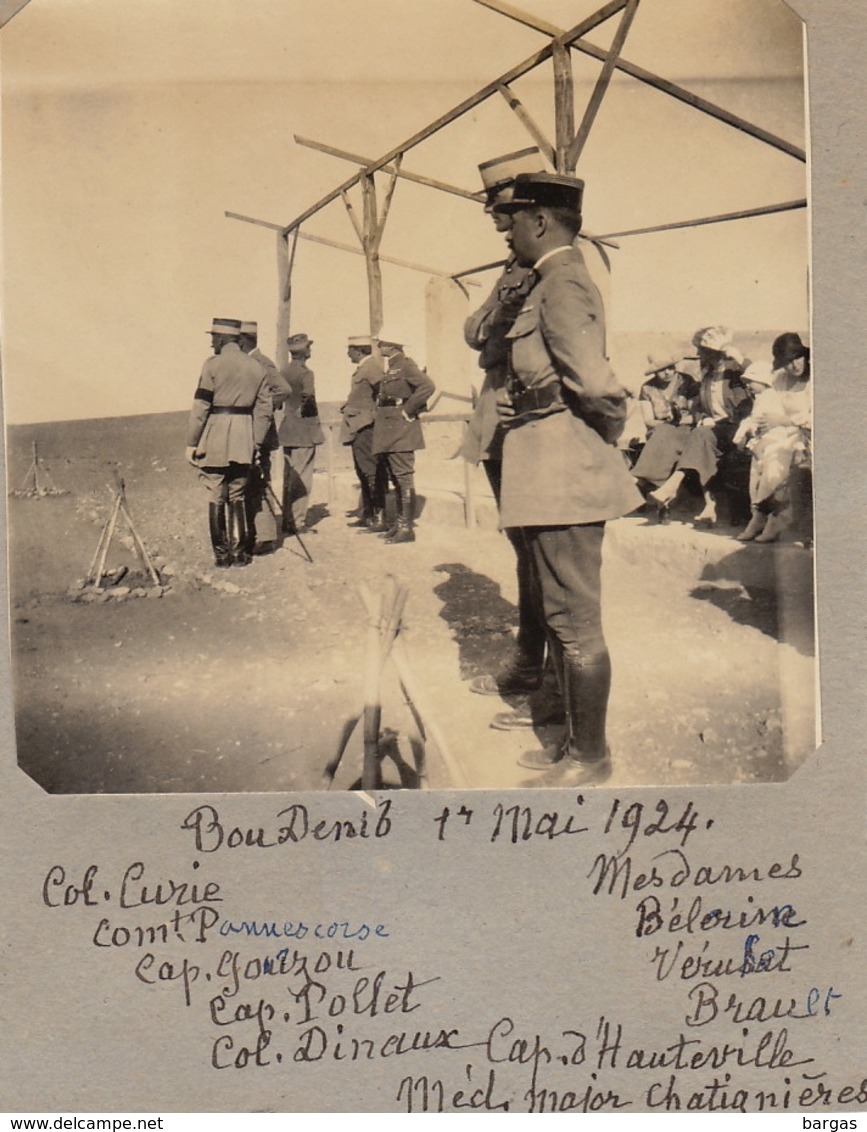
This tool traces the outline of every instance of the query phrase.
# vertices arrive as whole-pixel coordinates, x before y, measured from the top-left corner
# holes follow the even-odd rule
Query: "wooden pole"
[[[105,569],[105,565],[107,553],[112,540],[121,504],[122,493],[119,489],[115,497],[113,509],[105,529],[106,535],[99,558],[94,584],[99,588]]]
[[[621,53],[627,36],[637,11],[639,0],[628,0],[613,39],[612,44],[587,106],[580,126],[568,148],[567,163],[571,170],[575,169],[588,139],[592,127],[612,79],[617,60]]]
[[[511,89],[504,84],[498,84],[498,90],[512,110],[532,136],[543,155],[552,167],[556,169],[556,153],[554,147]]]
[[[276,339],[276,366],[282,370],[288,363],[288,349],[287,340],[289,335],[291,314],[292,270],[299,232],[296,228],[290,248],[288,237],[278,230],[276,243],[278,276],[278,305]]]
[[[552,42],[553,55],[556,138],[556,171],[561,174],[572,174],[576,166],[569,161],[569,152],[574,136],[574,87],[570,55],[567,47],[556,40]]]
[[[806,197],[802,199],[711,216],[684,221],[674,222],[622,231],[608,234],[620,238],[631,236],[648,234],[751,218],[805,208],[808,203]]]
[[[383,305],[382,280],[377,241],[379,225],[377,210],[374,175],[365,173],[361,179],[364,206],[363,221],[363,243],[366,262],[368,285],[370,334],[372,338],[378,339],[383,325]]]
[[[469,191],[439,180],[407,171],[392,164],[382,166],[382,171],[391,174],[396,173],[400,178],[477,202],[484,200],[484,193]],[[365,168],[376,160],[296,135],[293,140],[298,144],[353,163]]]
[[[367,790],[377,789],[379,785],[379,737],[381,718],[380,675],[380,633],[383,616],[382,599],[380,594],[378,605],[369,610],[369,616],[366,642],[365,665],[365,701],[364,708],[362,789]]]

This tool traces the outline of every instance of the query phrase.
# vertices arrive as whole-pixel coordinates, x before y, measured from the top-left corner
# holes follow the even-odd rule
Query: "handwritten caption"
[[[810,922],[800,886],[806,870],[799,854],[722,863],[712,847],[715,818],[701,814],[694,803],[566,795],[557,810],[503,802],[445,805],[421,829],[432,850],[492,854],[567,853],[573,896],[593,911],[616,946],[606,960],[607,979],[640,979],[636,996],[650,1013],[581,1007],[581,965],[587,940],[576,940],[573,968],[557,971],[538,958],[547,979],[562,982],[564,1006],[542,1024],[528,1016],[534,957],[528,957],[528,984],[483,995],[489,1016],[462,1005],[461,964],[432,959],[394,922],[294,912],[280,917],[258,915],[256,890],[234,891],[218,878],[222,862],[255,855],[257,863],[284,868],[297,846],[400,846],[402,818],[399,797],[360,807],[356,817],[336,819],[296,802],[260,826],[235,824],[213,805],[196,806],[178,823],[179,849],[191,859],[179,875],[165,876],[142,859],[123,865],[52,863],[43,876],[40,902],[54,914],[85,923],[90,945],[124,963],[141,992],[166,992],[172,1007],[194,1012],[202,1021],[201,1063],[216,1073],[293,1074],[296,1080],[325,1064],[345,1075],[374,1065],[391,1108],[405,1112],[490,1111],[781,1111],[867,1104],[867,1078],[841,1080],[817,1058],[815,1036],[846,1010],[845,990],[811,974]],[[412,839],[419,840],[417,814],[412,821]]]

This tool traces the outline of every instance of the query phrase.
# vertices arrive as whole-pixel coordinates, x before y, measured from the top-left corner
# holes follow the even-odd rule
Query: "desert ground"
[[[50,793],[300,791],[326,789],[323,772],[363,701],[366,619],[357,586],[378,592],[390,574],[409,587],[402,639],[431,711],[469,788],[514,788],[532,774],[515,765],[519,752],[556,738],[556,729],[503,733],[488,727],[502,700],[470,694],[466,682],[507,657],[515,626],[514,562],[480,473],[474,470],[476,526],[467,528],[460,494],[465,473],[455,453],[460,425],[428,426],[418,477],[422,508],[415,544],[390,547],[349,527],[345,512],[357,499],[347,450],[336,446],[330,476],[321,449],[311,516],[317,532],[241,569],[214,570],[208,544],[206,498],[184,456],[185,413],[9,427],[7,454],[11,626],[17,751],[20,768]],[[639,513],[608,525],[604,571],[605,625],[615,669],[608,728],[615,768],[611,786],[775,782],[789,777],[815,747],[813,551],[805,544],[740,545],[726,525],[707,533],[691,527],[689,500],[667,528]],[[383,672],[383,781],[386,788],[455,786],[447,763],[428,733],[422,778],[415,763],[422,744],[393,670]],[[121,477],[135,528],[161,571],[159,588],[143,578],[122,520],[105,561],[116,582],[86,599],[82,587]],[[330,789],[350,789],[361,781],[361,728],[355,730]],[[34,497],[15,493],[25,482],[36,440],[41,467],[63,494]]]

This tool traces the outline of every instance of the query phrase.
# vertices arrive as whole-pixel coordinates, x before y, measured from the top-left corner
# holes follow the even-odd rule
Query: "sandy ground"
[[[444,464],[435,446],[423,465],[422,490],[429,493],[416,544],[392,547],[348,527],[343,508],[352,498],[351,478],[338,474],[332,481],[335,498],[312,509],[317,533],[305,539],[311,563],[295,541],[244,569],[213,571],[207,540],[206,506],[193,472],[182,462],[177,423],[151,419],[115,438],[103,422],[51,437],[47,465],[64,496],[9,499],[12,625],[17,741],[20,766],[49,792],[310,791],[324,787],[322,773],[362,702],[365,625],[357,584],[381,591],[389,573],[410,587],[403,635],[412,665],[468,787],[508,788],[529,777],[514,761],[521,751],[555,737],[557,732],[500,733],[487,725],[502,701],[469,693],[466,680],[493,668],[508,654],[515,625],[514,569],[510,546],[500,533],[437,520],[459,514],[435,503],[462,479],[458,462]],[[682,521],[662,529],[638,515],[609,525],[604,573],[606,630],[615,666],[609,728],[617,785],[782,781],[814,749],[812,553],[800,546],[741,546],[723,532],[699,533]],[[136,528],[165,571],[166,592],[86,603],[75,600],[110,507],[114,471],[123,475]],[[383,727],[395,734],[382,765],[386,785],[417,786],[415,728],[392,669],[383,678]],[[357,786],[361,763],[360,727],[351,740],[333,788]],[[435,743],[426,743],[427,786],[455,784]],[[24,434],[10,445],[10,484],[28,466]],[[107,564],[137,569],[130,547],[115,539]],[[326,476],[319,474],[314,497],[325,499]],[[105,457],[112,444],[124,453],[120,464]]]

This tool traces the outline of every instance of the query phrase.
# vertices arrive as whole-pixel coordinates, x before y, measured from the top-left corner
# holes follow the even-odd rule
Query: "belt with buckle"
[[[240,406],[220,406],[212,405],[210,411],[214,414],[249,415],[253,415],[253,406],[244,407]]]
[[[407,403],[408,398],[381,398],[377,403],[379,407],[399,407]]]
[[[530,412],[549,408],[554,405],[563,405],[559,383],[555,382],[541,387],[532,387],[512,394],[512,404],[516,417]]]

